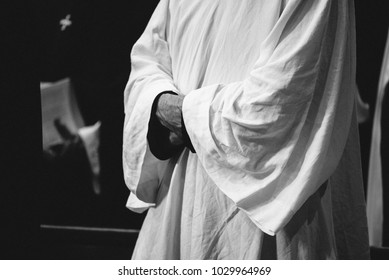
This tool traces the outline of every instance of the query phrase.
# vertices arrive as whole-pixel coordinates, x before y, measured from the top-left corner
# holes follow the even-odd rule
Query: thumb
[[[175,133],[174,132],[170,132],[169,136],[169,140],[172,145],[178,146],[183,144],[183,142],[182,138]]]

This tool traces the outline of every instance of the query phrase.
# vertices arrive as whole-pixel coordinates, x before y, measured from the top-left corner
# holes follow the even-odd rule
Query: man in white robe
[[[355,45],[353,0],[245,0],[161,0],[142,36],[133,47],[131,55],[132,71],[125,92],[125,107],[126,117],[124,127],[123,160],[125,181],[132,192],[127,206],[134,211],[149,209],[133,254],[133,259],[256,259],[265,258],[290,259],[361,259],[369,257],[365,205],[362,183],[355,109]]]

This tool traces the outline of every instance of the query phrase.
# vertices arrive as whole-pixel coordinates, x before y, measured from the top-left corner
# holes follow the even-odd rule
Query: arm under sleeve
[[[132,48],[131,55],[131,74],[124,93],[125,117],[123,139],[123,169],[125,182],[133,194],[143,201],[153,202],[156,196],[158,185],[169,158],[183,147],[175,148],[168,143],[169,132],[161,126],[155,115],[156,104],[158,95],[169,92],[175,94],[179,92],[173,81],[169,48],[166,37],[166,30],[169,23],[168,8],[169,0],[162,0],[158,5],[143,34]],[[183,136],[184,144],[194,152],[192,145],[183,122]]]
[[[150,118],[152,118],[152,107],[155,99],[161,92],[179,92],[174,84],[172,76],[171,61],[168,44],[166,40],[166,29],[169,23],[168,12],[168,7],[169,1],[163,0],[159,3],[142,35],[132,48],[131,55],[131,73],[124,93],[125,117],[123,139],[123,168],[125,181],[130,190],[137,195],[137,189],[140,182],[149,182],[150,189],[157,189],[159,180],[158,176],[158,172],[152,172],[149,170],[160,170],[159,166],[165,163],[157,159],[154,155],[150,153],[147,138],[149,127]],[[153,201],[150,197],[147,201]]]
[[[187,131],[199,158],[205,170],[218,187],[242,209],[261,230],[272,235],[282,228],[307,199],[327,180],[337,166],[347,140],[354,103],[354,74],[353,23],[351,1],[333,1],[329,0],[311,1],[290,0],[287,4],[274,28],[263,44],[259,58],[247,79],[229,84],[216,84],[194,90],[185,97],[183,105],[183,114]]]

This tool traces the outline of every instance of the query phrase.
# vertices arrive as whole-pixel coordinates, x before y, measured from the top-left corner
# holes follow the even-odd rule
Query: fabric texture
[[[355,45],[353,1],[255,0],[242,1],[224,0],[161,0],[144,33],[134,46],[131,53],[132,71],[125,92],[125,112],[123,163],[125,180],[131,191],[128,207],[134,209],[144,202],[151,203],[142,210],[150,206],[133,254],[133,259],[257,259],[263,256],[262,248],[266,247],[264,235],[276,235],[275,257],[279,259],[302,259],[369,258],[369,251],[355,109]],[[159,92],[170,90],[184,95],[183,116],[186,129],[196,153],[186,150],[166,161],[159,161],[150,154],[146,139],[148,122],[153,101]]]

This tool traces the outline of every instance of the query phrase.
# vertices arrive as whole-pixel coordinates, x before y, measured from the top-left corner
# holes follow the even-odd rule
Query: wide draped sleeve
[[[244,211],[261,230],[272,235],[283,228],[301,206],[333,173],[339,161],[349,134],[350,123],[354,104],[354,67],[354,26],[352,1],[320,0],[315,1],[289,0],[274,27],[261,46],[260,54],[249,76],[243,80],[228,84],[213,84],[192,91],[185,97],[183,105],[183,115],[186,128],[200,161],[207,173],[217,186]]]
[[[153,156],[148,146],[147,141],[148,126],[153,102],[157,95],[165,91],[178,92],[173,82],[172,76],[171,61],[168,44],[166,40],[166,30],[169,23],[168,9],[169,1],[161,0],[151,18],[143,34],[135,44],[132,49],[131,54],[131,73],[125,89],[124,99],[125,109],[125,116],[123,140],[123,166],[125,182],[131,191],[140,199],[145,202],[153,203],[156,195],[159,182],[169,161],[160,161]],[[131,201],[137,200],[132,197]]]

